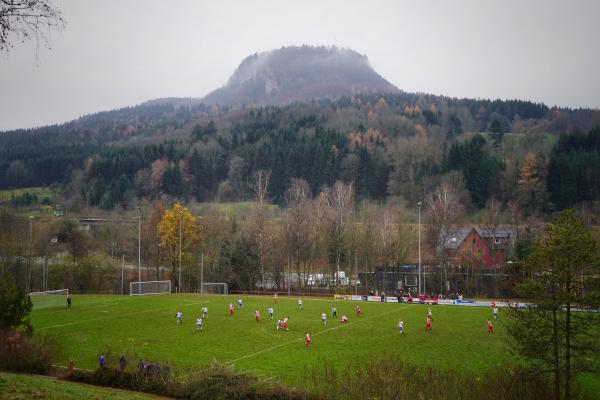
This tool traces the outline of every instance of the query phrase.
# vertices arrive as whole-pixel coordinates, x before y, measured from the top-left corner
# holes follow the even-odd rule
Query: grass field
[[[88,399],[92,400],[107,399],[121,400],[156,399],[164,399],[160,397],[133,392],[73,383],[44,376],[11,374],[5,373],[0,373],[0,400],[26,400],[30,399],[67,400],[73,400]]]
[[[466,372],[476,374],[504,363],[511,357],[506,347],[501,313],[492,336],[486,332],[486,319],[492,315],[488,308],[433,306],[433,332],[425,332],[424,326],[428,306],[386,303],[360,303],[364,316],[355,317],[356,302],[304,298],[304,310],[297,309],[296,298],[281,298],[275,306],[271,297],[243,297],[245,305],[230,318],[227,304],[237,302],[235,296],[171,295],[133,297],[74,295],[72,309],[67,310],[61,302],[55,306],[36,300],[32,320],[36,332],[57,335],[64,351],[62,364],[75,359],[76,367],[96,368],[99,352],[109,349],[116,353],[133,352],[142,357],[163,363],[168,360],[173,369],[187,369],[216,360],[263,377],[277,377],[288,383],[297,383],[308,369],[329,363],[340,366],[376,355],[392,356],[415,364],[446,368],[459,368]],[[268,321],[266,309],[273,304],[276,319],[289,316],[289,332],[277,332],[274,321]],[[205,320],[203,333],[197,333],[194,322],[204,304],[209,308],[209,317]],[[331,319],[330,310],[335,304],[339,315],[348,314],[350,323],[344,324]],[[303,339],[305,330],[311,334],[313,344],[306,350]],[[400,317],[405,322],[405,334],[400,336],[396,328]],[[184,314],[184,323],[177,326],[175,314],[180,309]],[[320,320],[321,312],[328,313],[328,325],[324,327]],[[262,313],[261,323],[256,323],[253,312],[258,308]]]

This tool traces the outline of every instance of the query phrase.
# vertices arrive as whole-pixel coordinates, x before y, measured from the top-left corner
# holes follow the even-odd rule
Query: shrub
[[[328,399],[365,399],[370,398],[399,400],[404,399],[474,399],[489,398],[491,393],[494,399],[515,400],[535,400],[552,397],[552,388],[548,381],[543,378],[534,376],[521,370],[507,368],[489,371],[480,376],[471,375],[458,371],[416,367],[394,359],[376,358],[365,362],[355,362],[344,369],[337,369],[331,365],[311,370],[305,377],[305,385],[309,391]]]
[[[285,399],[298,400],[305,400],[318,399],[317,395],[308,394],[302,391],[262,381],[252,375],[236,372],[231,368],[217,363],[213,363],[186,377],[178,376],[171,376],[168,380],[162,376],[154,375],[146,376],[138,372],[123,371],[110,367],[102,367],[93,372],[78,370],[68,376],[68,380],[103,386],[132,390],[182,399],[201,399],[219,400],[223,399],[242,400],[281,400]]]
[[[0,369],[8,371],[19,372],[24,372],[40,374],[45,374],[51,371],[54,360],[60,358],[60,351],[58,343],[55,338],[47,336],[36,335],[32,336],[25,335],[18,332],[4,332],[0,333]]]

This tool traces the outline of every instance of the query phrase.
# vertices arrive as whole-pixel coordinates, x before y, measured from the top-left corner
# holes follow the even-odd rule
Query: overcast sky
[[[67,24],[65,30],[51,35],[52,50],[42,48],[36,53],[35,43],[19,44],[7,55],[0,55],[0,130],[31,127],[67,121],[89,113],[137,104],[146,100],[162,97],[200,97],[223,85],[242,59],[253,53],[291,45],[334,45],[351,48],[367,56],[376,71],[402,90],[463,97],[528,99],[552,105],[600,108],[600,1],[522,1],[510,0],[488,1],[325,1],[242,0],[238,1],[72,0],[52,0],[62,12]]]

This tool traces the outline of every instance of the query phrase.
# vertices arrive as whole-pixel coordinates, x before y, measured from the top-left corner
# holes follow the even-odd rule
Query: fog
[[[379,1],[229,1],[79,0],[55,1],[67,23],[65,30],[50,35],[51,49],[36,46],[36,42],[16,43],[13,51],[0,56],[0,130],[31,127],[63,122],[85,114],[131,105],[158,97],[200,97],[225,84],[239,63],[250,54],[291,45],[334,45],[353,49],[367,56],[374,70],[402,90],[476,98],[518,98],[571,107],[600,107],[600,46],[599,1],[433,1],[429,2]]]

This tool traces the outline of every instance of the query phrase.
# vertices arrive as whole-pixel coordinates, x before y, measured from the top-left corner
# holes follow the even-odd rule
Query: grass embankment
[[[163,397],[153,396],[146,394],[114,389],[74,383],[55,379],[50,377],[33,375],[24,375],[4,373],[0,373],[0,399],[5,400],[25,400],[33,399],[64,400],[99,399],[132,400],[153,398],[156,399],[164,399]]]

